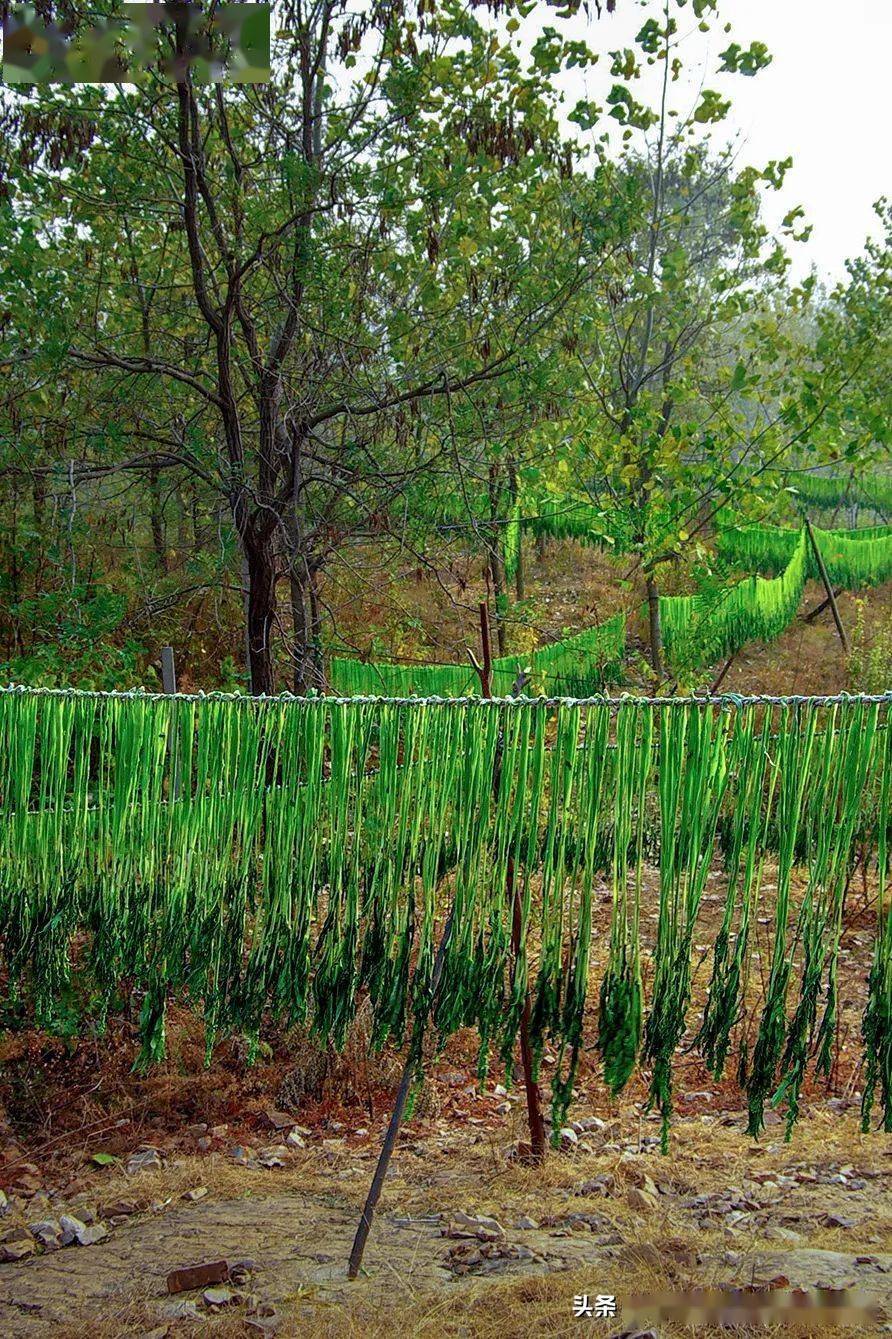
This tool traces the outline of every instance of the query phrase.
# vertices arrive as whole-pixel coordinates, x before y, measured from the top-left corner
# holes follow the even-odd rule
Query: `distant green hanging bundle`
[[[527,696],[580,697],[595,695],[620,677],[626,638],[626,617],[619,613],[601,624],[542,647],[525,656],[518,654],[493,658],[491,688],[493,697]],[[344,659],[332,659],[329,674],[331,690],[339,696],[438,697],[474,697],[481,693],[480,677],[472,666],[387,664]]]
[[[803,529],[795,540],[779,576],[771,580],[755,575],[713,594],[705,595],[660,597],[660,615],[666,654],[671,664],[679,669],[703,667],[733,653],[749,641],[758,640],[769,641],[780,635],[792,621],[799,606],[808,568],[807,537]]]

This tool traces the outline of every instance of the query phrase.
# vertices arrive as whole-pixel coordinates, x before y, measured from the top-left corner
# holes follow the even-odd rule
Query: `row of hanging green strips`
[[[773,640],[787,628],[798,610],[805,580],[818,578],[817,564],[805,532],[770,526],[726,526],[717,533],[718,552],[729,562],[756,569],[756,573],[715,593],[660,597],[661,630],[668,661],[677,669],[702,669],[754,640]],[[600,625],[523,656],[498,657],[493,664],[493,695],[511,696],[520,671],[528,671],[524,692],[576,697],[586,696],[621,680],[626,634],[626,616],[620,612]],[[474,696],[479,690],[479,679],[471,666],[386,664],[336,658],[330,664],[330,682],[335,692],[346,696],[372,694],[455,697]],[[857,530],[813,530],[832,583],[851,589],[892,579],[892,527],[877,526]],[[757,574],[761,571],[776,571],[780,574],[770,579]]]
[[[414,1012],[426,1001],[437,938],[451,905],[457,907],[434,1018],[443,1040],[464,1025],[478,1028],[484,1052],[510,1057],[526,987],[532,991],[534,1045],[557,1047],[553,1094],[558,1122],[567,1108],[581,1046],[596,1042],[610,1090],[620,1092],[642,1059],[668,1133],[676,1049],[689,1037],[717,1075],[735,1048],[755,1134],[767,1100],[785,1104],[792,1127],[809,1061],[827,1070],[837,1023],[837,973],[846,889],[859,851],[877,878],[878,921],[863,1030],[865,1050],[864,1120],[878,1092],[887,1128],[892,1129],[892,964],[888,872],[892,753],[889,698],[791,701],[515,703],[161,697],[6,690],[0,692],[0,926],[5,980],[4,1021],[70,1032],[139,1003],[143,1064],[163,1055],[166,1005],[177,997],[203,1013],[209,1042],[232,1029],[256,1039],[266,1018],[310,1025],[324,1042],[343,1045],[361,999],[369,999],[375,1045],[403,1040]],[[725,878],[726,900],[702,1016],[692,1017],[692,957],[704,888],[711,872]],[[611,927],[596,1024],[586,1013],[595,895],[612,885]],[[658,871],[656,939],[642,943],[642,909],[650,866]],[[520,890],[523,955],[511,953],[510,867]],[[763,995],[753,956],[769,948],[770,975]],[[760,908],[773,930],[772,946],[758,940]],[[755,1021],[756,1047],[746,1052],[747,1018]]]
[[[572,538],[583,544],[625,551],[623,534],[605,536],[605,514],[583,495],[546,495],[542,497],[525,496],[514,504],[508,516],[497,523],[502,534],[501,549],[506,577],[512,580],[517,568],[523,534],[541,535],[560,540]],[[441,516],[438,522],[448,529],[464,529],[473,525],[484,532],[493,524],[482,517],[471,523],[464,512],[455,511]]]
[[[858,478],[823,475],[803,471],[786,475],[784,482],[794,487],[800,498],[811,506],[829,509],[844,505],[859,504],[892,515],[892,475],[870,474]]]
[[[661,628],[666,655],[670,664],[679,669],[699,668],[716,662],[753,640],[772,640],[781,634],[794,618],[800,603],[808,569],[808,540],[804,529],[792,534],[793,546],[778,577],[767,579],[755,574],[717,592],[685,596],[664,596],[660,598]]]
[[[492,670],[492,695],[498,697],[513,696],[519,675],[525,675],[522,695],[587,696],[601,690],[606,683],[615,682],[620,674],[625,645],[626,616],[621,613],[594,627],[526,654],[494,658]],[[472,697],[480,693],[480,677],[471,665],[406,665],[335,658],[330,661],[329,680],[334,693],[345,696],[377,695],[403,697]]]
[[[892,526],[876,526],[849,530],[844,529],[824,530],[812,527],[830,582],[848,589],[880,584],[892,578]],[[742,525],[724,527],[718,532],[717,545],[720,555],[734,564],[759,571],[780,571],[791,558],[796,541],[796,532],[781,527]],[[809,545],[807,575],[811,579],[817,579],[820,574],[814,554]]]

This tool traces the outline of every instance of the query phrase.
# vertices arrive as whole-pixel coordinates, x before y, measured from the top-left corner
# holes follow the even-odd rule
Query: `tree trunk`
[[[276,691],[272,652],[272,631],[276,608],[276,582],[275,561],[271,542],[269,538],[245,541],[248,578],[248,648],[251,689],[253,695],[271,695]]]
[[[663,671],[662,664],[662,644],[659,599],[658,589],[652,576],[647,577],[647,593],[649,624],[649,635],[652,667],[657,678],[662,678]]]
[[[500,656],[506,656],[506,642],[504,620],[505,609],[507,598],[506,594],[504,568],[501,554],[496,541],[492,548],[490,559],[490,570],[495,600],[495,618],[498,649]]]
[[[309,584],[310,626],[310,657],[313,668],[315,686],[321,691],[325,686],[325,677],[322,659],[321,642],[321,616],[318,597],[318,572],[313,568],[310,573]]]
[[[489,485],[490,517],[491,521],[489,547],[489,567],[495,600],[495,619],[498,648],[500,657],[506,655],[504,619],[505,606],[507,600],[504,565],[502,553],[502,536],[500,532],[498,505],[498,465],[490,465],[489,470]]]
[[[293,690],[296,695],[302,696],[312,689],[320,691],[326,686],[321,657],[320,644],[321,621],[316,586],[315,573],[310,572],[304,559],[298,555],[292,566],[289,577],[293,640],[291,653],[293,660]]]
[[[521,527],[518,532],[515,577],[515,596],[518,601],[525,600],[525,583],[523,541],[523,532]],[[516,467],[512,461],[509,465],[509,476],[511,487],[513,508],[517,508],[519,497],[519,492]]]
[[[251,663],[250,640],[248,629],[248,619],[250,584],[249,567],[246,554],[243,548],[241,562],[241,581],[243,593],[242,602],[243,665],[250,681],[251,672]]]
[[[292,564],[289,576],[289,583],[292,623],[293,692],[299,696],[305,696],[312,683],[312,668],[309,662],[308,632],[304,585]]]
[[[168,565],[160,483],[158,470],[154,469],[149,472],[150,506],[150,522],[153,545],[161,574],[168,576]]]

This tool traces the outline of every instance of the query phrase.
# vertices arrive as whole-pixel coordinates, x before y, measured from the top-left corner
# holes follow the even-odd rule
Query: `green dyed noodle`
[[[482,1055],[511,1056],[524,998],[531,992],[533,1052],[553,1045],[552,1092],[555,1129],[565,1117],[588,1027],[589,986],[599,999],[597,1041],[609,1090],[619,1093],[642,1055],[650,1068],[650,1097],[669,1129],[675,1052],[689,1032],[716,1073],[722,1072],[747,1001],[754,949],[749,944],[766,868],[777,868],[771,967],[751,1059],[744,1051],[751,1130],[758,1132],[766,1100],[784,1104],[792,1128],[809,1064],[826,1072],[837,1027],[838,965],[845,891],[858,848],[878,867],[879,907],[866,1014],[864,1120],[879,1097],[886,1126],[892,1121],[892,942],[888,890],[890,700],[798,701],[775,708],[754,703],[348,702],[329,699],[199,699],[0,690],[0,936],[7,1021],[69,1034],[141,1002],[139,1064],[153,1064],[164,1052],[167,1008],[175,999],[203,1013],[208,1044],[233,1029],[257,1039],[267,1019],[307,1023],[325,1045],[342,1046],[362,1000],[368,999],[373,1042],[419,1045],[430,1008],[441,1042],[465,1026],[479,1031]],[[721,839],[727,870],[726,900],[703,1018],[691,1018],[692,951],[703,893]],[[613,883],[609,951],[602,979],[592,981],[593,889],[602,870]],[[651,986],[645,991],[640,926],[648,867],[659,867],[659,907]],[[454,907],[440,990],[431,990],[435,945]],[[519,898],[520,952],[512,951],[513,888]]]

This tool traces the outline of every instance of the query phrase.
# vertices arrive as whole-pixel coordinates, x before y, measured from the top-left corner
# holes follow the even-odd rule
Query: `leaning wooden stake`
[[[436,1002],[455,912],[453,903],[438,946],[431,977],[427,1005],[416,1017],[407,1057],[393,1110],[384,1139],[374,1175],[364,1206],[349,1258],[347,1276],[351,1281],[356,1278],[361,1267],[365,1248],[398,1134],[409,1093],[422,1050],[427,1022]]]
[[[530,1037],[531,1005],[528,989],[525,994],[519,1029],[521,1058],[526,1098],[530,1141],[530,1162],[539,1163],[544,1158],[547,1145],[539,1086],[535,1078],[533,1050]],[[522,902],[516,883],[513,859],[509,857],[506,875],[507,892],[512,904],[512,950],[516,967],[524,950],[522,943]],[[492,652],[488,608],[484,601],[479,605],[482,657],[482,665],[477,665],[481,680],[482,697],[491,697]]]
[[[825,596],[821,603],[812,610],[803,616],[803,621],[808,624],[813,623],[830,605],[830,600]],[[835,594],[839,594],[838,590]]]
[[[826,568],[809,519],[805,517],[805,526],[827,596],[835,624],[844,652],[848,654],[849,646],[846,634],[842,624],[834,592],[828,576]]]
[[[711,695],[716,693],[720,687],[732,666],[738,653],[736,650],[726,660],[719,674],[710,686],[709,693]]]

